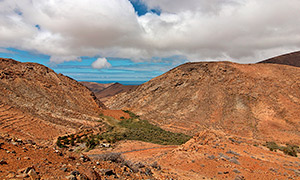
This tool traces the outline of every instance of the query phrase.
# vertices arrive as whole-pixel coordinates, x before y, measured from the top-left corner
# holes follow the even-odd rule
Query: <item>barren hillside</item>
[[[106,107],[97,99],[93,93],[84,86],[72,79],[61,74],[57,74],[52,70],[42,65],[34,63],[21,63],[11,59],[0,59],[0,131],[23,137],[40,140],[52,139],[58,135],[73,132],[78,128],[82,126],[97,126],[101,109]]]
[[[119,94],[105,103],[108,107],[116,109],[129,109],[154,123],[159,125],[165,129],[173,131],[194,134],[208,127],[220,130],[230,134],[234,134],[253,138],[281,142],[287,142],[300,143],[300,79],[300,72],[299,68],[272,64],[238,64],[227,62],[201,62],[197,63],[187,63],[175,68],[164,74],[149,81],[131,92]]]
[[[108,99],[117,94],[124,92],[128,92],[133,90],[138,86],[134,85],[125,85],[118,83],[103,84],[91,82],[80,82],[87,87],[93,92],[94,92],[97,98],[103,102],[107,101]]]
[[[286,54],[279,56],[274,57],[260,62],[258,63],[265,63],[280,64],[293,66],[300,67],[300,51],[296,51],[298,52],[294,52]]]

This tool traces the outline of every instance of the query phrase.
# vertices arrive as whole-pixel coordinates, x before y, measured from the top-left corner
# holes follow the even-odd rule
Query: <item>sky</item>
[[[147,81],[185,62],[212,61],[229,61],[241,63],[254,63],[272,57],[300,49],[300,0],[176,0],[46,0],[0,0],[0,57],[12,58],[24,62],[36,62],[48,66],[56,71],[80,81],[123,82],[129,81],[138,83]]]

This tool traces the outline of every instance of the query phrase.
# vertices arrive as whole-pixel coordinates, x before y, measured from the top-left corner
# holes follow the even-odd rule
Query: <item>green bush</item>
[[[158,144],[169,145],[179,145],[184,143],[190,139],[191,137],[181,133],[175,133],[168,131],[166,131],[157,126],[150,124],[148,121],[144,120],[128,119],[120,122],[119,125],[127,129],[126,130],[124,134],[123,133],[124,138],[131,140],[137,140],[154,143]]]
[[[266,142],[266,147],[270,149],[270,151],[274,151],[275,150],[280,149],[280,145],[279,147],[275,142]]]
[[[128,113],[131,118],[136,119],[140,118],[141,117],[128,110],[123,110],[123,112]]]
[[[286,146],[280,146],[278,145],[274,142],[267,142],[266,144],[266,148],[267,147],[272,151],[280,150],[280,151],[284,152],[284,154],[292,156],[297,157],[297,154],[300,150],[299,151],[299,146],[287,144]]]

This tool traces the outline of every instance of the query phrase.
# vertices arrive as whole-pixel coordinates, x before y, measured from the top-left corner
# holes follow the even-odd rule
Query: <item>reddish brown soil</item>
[[[151,165],[156,162],[161,168],[161,172],[166,172],[178,179],[233,179],[237,178],[252,179],[264,179],[268,180],[275,179],[300,179],[300,163],[299,158],[285,155],[281,152],[272,152],[263,146],[264,142],[257,141],[236,136],[228,135],[220,131],[208,130],[199,134],[182,146],[165,146],[148,143],[133,141],[125,141],[119,143],[113,148],[93,150],[86,154],[95,158],[97,154],[103,154],[115,152],[119,152],[126,159],[136,163],[140,162]]]
[[[18,179],[31,179],[23,173],[21,171],[29,167],[32,167],[38,172],[41,179],[65,179],[74,171],[78,171],[81,175],[85,175],[91,179],[96,178],[90,174],[95,171],[104,179],[155,179],[154,177],[150,176],[140,173],[134,173],[127,170],[125,166],[117,163],[103,161],[95,162],[97,161],[84,160],[81,158],[79,153],[70,152],[66,150],[60,149],[56,151],[52,148],[43,147],[43,146],[29,144],[24,141],[22,143],[11,141],[10,138],[5,138],[0,135],[0,179],[9,179],[13,178]],[[108,175],[104,173],[108,170],[112,170],[116,175]]]
[[[129,114],[124,112],[125,111],[119,110],[112,110],[106,109],[101,111],[104,116],[109,116],[119,120],[123,120],[120,118],[123,117],[123,119],[129,119],[130,117],[130,115]]]

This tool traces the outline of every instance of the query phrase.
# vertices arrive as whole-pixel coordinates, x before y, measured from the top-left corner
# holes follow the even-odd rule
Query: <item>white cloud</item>
[[[111,65],[107,60],[106,58],[98,58],[97,60],[92,63],[92,68],[96,69],[100,69],[107,68],[111,67]]]
[[[1,0],[0,5],[0,48],[10,47],[50,55],[52,62],[60,63],[64,61],[79,60],[81,56],[92,56],[130,58],[136,61],[144,61],[156,57],[167,57],[178,56],[187,57],[190,61],[209,60],[232,60],[238,62],[253,62],[282,53],[300,49],[300,25],[299,0],[212,0],[143,0],[151,8],[159,7],[162,11],[160,16],[151,13],[138,17],[131,4],[128,0],[71,0],[53,0],[49,1],[37,0]],[[36,28],[37,23],[41,29]]]

